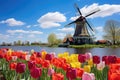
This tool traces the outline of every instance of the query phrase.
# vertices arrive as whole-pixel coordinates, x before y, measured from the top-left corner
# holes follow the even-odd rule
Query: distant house
[[[111,45],[112,43],[110,41],[106,40],[98,40],[97,39],[96,44],[104,44]]]
[[[68,37],[63,39],[63,43],[72,44],[73,44],[73,40],[74,42],[73,37]]]

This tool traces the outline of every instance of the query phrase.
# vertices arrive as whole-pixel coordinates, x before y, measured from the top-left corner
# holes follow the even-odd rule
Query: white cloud
[[[10,26],[21,26],[25,24],[24,22],[15,20],[14,18],[9,18],[9,19],[1,21],[0,22],[0,23],[7,24]]]
[[[59,39],[63,39],[66,35],[65,33],[56,33],[56,35]]]
[[[25,26],[28,28],[29,28],[32,26],[30,25]]]
[[[93,5],[83,7],[81,10],[83,13],[83,14],[85,14],[89,13],[89,12],[94,10],[96,8],[100,8],[100,11],[90,16],[89,17],[89,18],[102,17],[110,16],[116,13],[120,13],[120,5],[112,4],[113,5],[107,4],[100,5],[97,3],[96,3],[92,4]],[[83,12],[83,11],[84,11],[85,12]]]
[[[27,37],[34,38],[36,36],[33,34],[31,34]]]
[[[95,27],[95,30],[97,30],[97,32],[102,32],[103,31],[103,27],[101,26],[97,27]]]
[[[10,36],[9,35],[1,34],[0,35],[0,39],[8,39]]]
[[[31,31],[21,30],[7,30],[8,33],[13,34],[18,33],[31,34],[42,34],[44,33],[39,31],[35,31],[29,30]]]
[[[21,38],[20,39],[24,37],[19,35],[17,38]]]
[[[46,14],[42,16],[37,20],[41,27],[42,28],[46,28],[57,27],[61,26],[60,23],[61,22],[65,22],[66,21],[66,17],[64,16],[65,15],[59,12],[49,12],[47,13]]]
[[[70,20],[73,21],[77,19],[78,18],[80,17],[78,16],[73,16],[75,17],[71,17]]]
[[[38,24],[36,24],[32,26],[34,26],[35,27],[40,25]]]
[[[90,13],[90,12],[95,10],[99,8],[100,10],[100,11],[88,17],[89,18],[102,17],[110,16],[114,14],[119,14],[120,12],[120,5],[114,4],[110,5],[112,4],[107,4],[99,5],[98,3],[94,3],[91,5],[87,6],[87,5],[80,9],[83,15],[84,16]],[[71,17],[70,20],[74,20],[77,18],[75,17]]]
[[[99,27],[95,27],[96,32],[95,33],[96,40],[100,40],[103,39],[103,35],[105,34],[103,30],[103,27],[101,26],[97,26]]]
[[[70,28],[72,27],[68,28],[64,28],[58,29],[59,31],[68,32],[73,32],[74,30],[74,28]]]

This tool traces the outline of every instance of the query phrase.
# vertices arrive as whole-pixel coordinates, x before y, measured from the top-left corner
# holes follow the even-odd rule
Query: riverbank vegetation
[[[84,45],[70,45],[67,47],[74,48],[115,48],[120,47],[120,45],[111,45],[107,46],[109,45],[99,44],[100,45],[92,44],[86,44]]]

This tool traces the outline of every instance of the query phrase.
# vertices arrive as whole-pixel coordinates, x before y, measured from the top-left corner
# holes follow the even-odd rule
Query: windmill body
[[[76,7],[80,15],[80,17],[78,18],[76,20],[66,25],[66,26],[69,26],[69,25],[74,24],[77,26],[75,27],[75,31],[73,36],[73,44],[91,44],[95,41],[93,41],[94,37],[92,35],[90,35],[90,33],[88,32],[93,31],[92,27],[91,27],[91,25],[88,23],[88,21],[86,20],[86,17],[87,17],[99,11],[99,10],[96,10],[94,12],[92,12],[87,15],[85,17],[83,17],[81,12],[77,5],[74,6]],[[88,29],[89,26],[89,29]],[[90,30],[90,31],[89,30]]]

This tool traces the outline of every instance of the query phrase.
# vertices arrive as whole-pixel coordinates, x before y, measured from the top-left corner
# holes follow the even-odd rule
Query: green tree
[[[104,39],[110,40],[113,44],[113,45],[119,42],[120,40],[120,34],[119,36],[120,32],[120,23],[117,21],[112,20],[108,20],[106,23],[104,28],[105,34],[103,37],[104,37]]]
[[[57,42],[56,43],[57,39],[57,37],[54,33],[50,33],[52,34],[49,34],[48,39],[49,46],[50,44],[51,46],[56,44]]]

